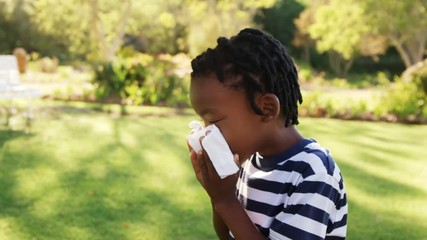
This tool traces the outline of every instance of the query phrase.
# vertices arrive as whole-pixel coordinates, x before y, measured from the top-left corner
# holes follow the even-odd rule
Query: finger
[[[205,157],[207,154],[202,149],[197,155],[198,158],[197,159],[199,165],[200,173],[199,173],[202,184],[203,185],[205,186],[205,183],[208,181],[209,177],[209,171],[206,165]]]
[[[198,151],[197,155],[198,157],[198,161],[200,169],[201,169],[205,170],[206,168],[205,162],[204,160],[205,156],[208,156],[205,150],[204,150],[202,142],[205,136],[201,136],[199,139],[200,145],[202,148],[202,150]]]
[[[195,151],[193,150],[191,150],[190,153],[190,158],[192,166],[197,176],[198,171],[199,173],[200,171],[199,165],[197,159],[197,155]]]
[[[201,167],[200,163],[202,160],[200,159],[204,156],[200,156],[202,155],[202,153],[198,154],[193,150],[191,150],[190,156],[193,168],[197,179],[202,186],[205,187],[205,183],[206,181],[205,179],[206,171],[203,166]]]
[[[233,159],[236,164],[236,165],[240,167],[241,165],[239,159],[239,155],[238,154],[234,154],[233,157]]]
[[[206,175],[207,171],[207,169],[204,158],[205,152],[202,150],[198,152],[197,156],[197,160],[199,168],[200,168],[201,174]]]
[[[187,138],[187,141],[186,141],[189,152],[191,152],[192,148],[189,143]]]

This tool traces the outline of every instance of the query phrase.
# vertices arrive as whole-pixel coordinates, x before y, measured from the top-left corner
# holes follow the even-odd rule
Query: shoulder
[[[336,182],[341,182],[342,178],[340,170],[337,165],[330,152],[327,148],[323,147],[312,138],[299,152],[292,156],[282,162],[281,168],[284,168],[299,173],[302,179],[317,177],[322,176],[325,178],[333,178]]]

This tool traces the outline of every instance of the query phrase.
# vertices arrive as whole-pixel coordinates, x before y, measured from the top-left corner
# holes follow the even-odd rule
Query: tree
[[[282,43],[284,44],[289,52],[293,51],[291,44],[296,31],[298,30],[294,21],[304,9],[305,6],[298,0],[278,0],[275,5],[270,8],[261,9],[255,18],[256,22],[260,24],[265,31],[271,34]]]
[[[187,34],[188,30],[187,23],[191,21],[189,11],[190,5],[189,0],[169,0],[167,1],[135,1],[135,10],[132,14],[129,33],[131,37],[139,39],[143,46],[140,50],[151,54],[168,53],[174,54],[188,51],[187,38]]]
[[[391,2],[386,0],[367,0],[359,1],[353,0],[354,2],[358,2],[366,12],[365,16],[367,24],[374,27],[374,31],[385,37],[389,41],[391,45],[395,47],[401,57],[407,68],[421,61],[426,53],[427,37],[427,0],[395,1]]]
[[[310,26],[314,23],[314,16],[315,10],[316,10],[314,6],[310,6],[310,7],[305,8],[294,21],[294,23],[296,27],[296,31],[293,37],[292,41],[292,45],[298,48],[303,48],[303,53],[302,58],[308,63],[310,63],[311,59],[310,58],[310,49],[314,42],[311,38],[309,33],[308,30]]]
[[[122,1],[119,8],[113,8],[118,6],[112,2],[103,1],[104,4],[100,4],[99,0],[89,0],[88,2],[90,10],[89,16],[91,25],[90,30],[92,49],[96,49],[93,54],[97,54],[93,57],[96,59],[99,58],[110,62],[119,48],[120,48],[130,16],[132,4],[132,0],[126,0]],[[112,9],[117,10],[109,12],[108,9]]]
[[[82,0],[73,0],[61,1],[61,4],[54,0],[38,0],[33,4],[35,9],[34,20],[42,31],[55,39],[56,43],[66,46],[70,53],[80,55],[85,55],[90,59],[97,61],[110,61],[120,46],[125,32],[130,15],[132,4],[131,0],[119,2],[112,0],[105,0],[101,1],[95,0],[86,1]]]
[[[31,0],[10,0],[6,1],[0,1],[0,51],[11,55],[13,48],[20,47],[30,51],[38,50],[44,50],[43,47],[49,42],[45,36],[39,32],[37,26],[32,23],[31,18],[33,13],[32,2]],[[59,51],[59,49],[54,49]]]
[[[259,9],[273,6],[276,0],[209,0],[205,1],[199,0],[189,1],[188,11],[189,21],[187,22],[188,26],[188,36],[187,40],[190,55],[194,56],[205,50],[206,48],[214,46],[216,39],[220,36],[224,36],[229,37],[235,34],[243,28],[254,26],[253,19]]]
[[[333,51],[337,53],[348,63],[344,64],[347,66],[357,54],[374,56],[384,53],[388,45],[394,46],[397,50],[406,66],[409,67],[422,59],[425,52],[427,40],[427,22],[426,13],[427,3],[425,0],[395,1],[391,2],[387,0],[330,0],[318,8],[315,14],[315,21],[309,28],[309,32],[311,37],[317,40],[317,47],[319,51]],[[373,40],[375,44],[371,44]]]
[[[164,53],[190,52],[194,55],[209,46],[213,45],[216,38],[220,35],[228,36],[235,33],[242,28],[253,25],[252,19],[258,9],[273,5],[275,0],[250,1],[240,0],[236,1],[230,0],[174,0],[162,1],[140,0],[64,0],[60,2],[53,0],[18,0],[31,2],[31,23],[52,40],[46,41],[53,46],[59,46],[72,56],[87,59],[95,62],[104,61],[110,61],[124,45],[137,46],[137,50],[155,54]]]
[[[311,37],[315,39],[317,49],[321,52],[328,52],[329,59],[331,68],[338,74],[346,74],[350,68],[356,55],[361,54],[358,48],[365,36],[372,32],[372,28],[364,20],[364,9],[356,3],[349,0],[332,0],[328,3],[318,6],[314,14],[314,22],[309,26],[308,31]]]

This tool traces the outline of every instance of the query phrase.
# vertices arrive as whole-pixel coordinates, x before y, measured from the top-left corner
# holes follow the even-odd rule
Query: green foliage
[[[383,104],[387,106],[388,111],[393,114],[402,119],[415,118],[423,119],[427,118],[427,115],[425,115],[425,110],[427,103],[427,95],[420,86],[419,78],[415,79],[410,82],[406,82],[400,78],[396,78],[388,93],[384,97]]]
[[[192,7],[189,0],[150,1],[146,0],[133,1],[132,17],[129,20],[129,27],[126,44],[134,46],[139,50],[151,54],[155,54],[164,53],[175,54],[188,51],[187,39],[188,25],[192,21],[190,13]]]
[[[173,72],[175,67],[169,55],[165,55],[166,58],[161,59],[157,59],[150,64],[150,71],[146,81],[140,89],[141,93],[141,98],[139,95],[131,96],[132,101],[136,97],[138,99],[142,99],[142,103],[154,105],[163,105],[174,106],[179,105],[184,106],[188,105],[189,76],[179,77]]]
[[[417,86],[419,88],[427,95],[427,59],[424,60],[412,66],[403,73],[403,78],[404,78],[406,82],[414,82]]]
[[[17,46],[21,46],[30,51],[36,50],[43,55],[56,56],[61,59],[84,59],[93,62],[111,61],[122,46],[132,46],[141,51],[152,54],[166,53],[175,54],[181,52],[190,52],[194,55],[214,44],[217,36],[234,34],[242,28],[253,25],[253,17],[258,9],[272,6],[276,0],[250,1],[233,1],[229,0],[219,1],[175,0],[164,1],[132,0],[119,1],[113,0],[63,0],[60,5],[54,0],[36,0],[30,1],[21,0],[17,1],[0,1],[0,52],[7,52]]]
[[[48,98],[56,100],[69,101],[80,101],[91,102],[95,101],[95,98],[96,90],[94,85],[87,82],[82,84],[77,84],[65,85],[67,86],[61,88],[59,87],[54,89],[49,93],[45,95],[45,98]]]
[[[17,47],[21,47],[28,51],[37,51],[42,53],[45,55],[55,55],[59,57],[62,57],[68,53],[66,48],[58,44],[40,31],[39,27],[33,22],[34,11],[33,6],[34,1],[18,0],[12,1],[8,0],[6,1],[0,1],[0,54],[11,54],[13,49]]]
[[[300,115],[304,116],[319,117],[327,117],[345,119],[358,119],[372,121],[408,122],[413,123],[423,123],[427,122],[427,109],[426,111],[427,98],[418,81],[406,82],[400,78],[396,77],[393,84],[383,79],[378,80],[381,84],[376,90],[360,89],[342,89],[331,87],[322,87],[323,90],[303,91],[303,102],[300,108]],[[384,76],[379,75],[380,78]]]
[[[347,60],[351,59],[353,56],[357,46],[361,40],[362,35],[370,31],[369,26],[363,23],[363,19],[364,13],[362,8],[356,4],[352,4],[351,1],[333,0],[329,4],[320,6],[315,14],[315,21],[309,28],[309,32],[312,38],[317,39],[317,43],[316,44],[319,51],[323,52],[333,50],[339,53]],[[336,25],[340,23],[340,27]]]
[[[147,62],[146,58],[150,58],[151,57],[146,55],[142,55],[134,58],[121,59],[123,58],[116,58],[113,62],[101,63],[94,66],[95,75],[94,82],[98,85],[97,92],[97,97],[100,98],[113,97],[117,97],[123,100],[130,96],[130,93],[126,90],[134,85],[139,87],[142,86],[146,78],[147,72],[148,72],[146,62]],[[139,61],[139,59],[144,60],[146,61]]]
[[[48,73],[55,73],[58,69],[59,64],[59,60],[55,57],[51,58],[47,57],[44,57],[40,59],[39,58],[38,63],[39,67],[41,72]]]
[[[303,91],[303,102],[300,108],[300,115],[304,116],[317,117],[328,117],[349,119],[352,118],[358,118],[362,112],[366,110],[365,105],[365,100],[361,99],[354,99],[350,97],[344,95],[332,94],[328,94],[319,90],[314,91]]]
[[[180,52],[184,52],[194,56],[209,47],[213,47],[218,36],[230,36],[245,27],[259,27],[270,33],[284,43],[294,57],[298,54],[317,69],[327,69],[327,54],[320,55],[314,52],[314,41],[310,38],[308,31],[316,15],[311,37],[317,39],[319,49],[324,52],[334,51],[343,55],[344,59],[334,58],[341,61],[361,55],[379,55],[383,46],[395,46],[399,55],[408,55],[404,61],[412,63],[425,53],[425,32],[427,22],[425,16],[427,3],[423,0],[401,1],[391,4],[386,0],[339,0],[325,1],[297,0],[223,0],[217,1],[183,0],[154,1],[144,0],[126,0],[122,1],[110,0],[63,0],[60,5],[56,0],[2,0],[0,4],[0,54],[10,54],[15,47],[23,47],[29,53],[38,52],[41,58],[45,56],[57,57],[63,64],[64,60],[71,61],[109,62],[123,47],[131,46],[141,52],[154,55],[162,53],[176,54]],[[374,57],[378,63],[369,60],[356,70],[364,71],[378,64],[382,69],[376,68],[370,72],[378,70],[400,73],[403,66],[390,65],[389,59]],[[300,31],[295,33],[295,18],[302,12],[299,27]],[[290,44],[293,38],[294,46]]]
[[[88,1],[74,0],[63,1],[59,4],[53,0],[38,0],[34,2],[34,12],[33,21],[40,29],[44,33],[54,38],[56,43],[66,47],[67,51],[74,55],[83,56],[93,61],[109,61],[120,46],[121,41],[126,27],[126,21],[129,15],[128,11],[129,5],[129,1],[121,2],[110,0],[99,1],[95,0]]]
[[[342,55],[344,59],[348,60],[359,54],[370,56],[375,56],[384,53],[387,47],[391,46],[395,47],[406,66],[409,67],[422,59],[426,48],[425,30],[427,26],[427,19],[425,16],[427,9],[427,4],[424,0],[404,1],[399,1],[391,4],[386,0],[333,0],[320,4],[315,14],[315,21],[309,28],[310,36],[317,40],[317,47],[319,51],[328,51],[332,50]]]
[[[187,22],[188,30],[187,42],[190,56],[194,56],[210,47],[214,46],[218,37],[223,36],[229,37],[236,34],[240,30],[245,27],[254,26],[253,19],[258,9],[267,8],[273,6],[276,0],[233,0],[211,1],[200,1],[194,0],[190,1],[189,10],[187,13],[190,20]]]
[[[389,0],[350,0],[354,2],[359,2],[361,6],[365,9],[365,18],[368,24],[375,27],[377,31],[385,35],[400,35],[396,33],[400,33],[409,39],[417,35],[418,32],[424,31],[427,24],[427,20],[425,17],[427,5],[426,1],[424,0],[399,1],[392,4],[387,4]]]
[[[97,85],[97,98],[101,99],[110,98],[118,98],[121,104],[134,105],[146,104],[155,105],[184,106],[188,105],[188,94],[189,82],[188,77],[180,77],[176,72],[177,67],[173,61],[173,57],[169,55],[160,55],[155,58],[149,55],[143,54],[137,54],[136,56],[127,58],[119,57],[109,63],[103,63],[95,66],[95,76],[94,80]]]
[[[333,117],[347,119],[382,120],[386,121],[423,122],[427,121],[427,109],[426,84],[427,74],[426,61],[410,68],[404,73],[402,78],[397,77],[392,81],[389,73],[383,72],[379,72],[375,75],[369,74],[352,74],[347,78],[327,77],[323,74],[317,73],[305,64],[298,64],[299,77],[303,88],[308,90],[303,91],[303,102],[300,111],[303,116],[326,117]]]
[[[427,119],[427,59],[409,68],[403,73],[402,77],[395,77],[394,82],[389,88],[387,92],[383,97],[382,105],[377,106],[384,112],[384,108],[389,113],[393,114],[397,117],[401,119],[413,121],[418,121]],[[382,76],[381,78],[383,82],[386,81],[386,77]]]
[[[281,42],[288,50],[292,50],[291,42],[295,34],[296,28],[294,23],[294,19],[296,19],[303,10],[304,6],[299,1],[295,0],[279,0],[273,7],[269,8],[261,9],[259,13],[255,18],[257,22],[261,25],[263,29],[271,34]]]
[[[386,0],[365,0],[361,1],[357,1],[365,10],[365,15],[364,17],[368,25],[372,26],[375,32],[380,34],[386,38],[390,45],[395,47],[404,63],[406,68],[410,67],[423,59],[427,44],[426,38],[427,20],[426,16],[427,12],[427,2],[424,0],[398,1],[391,4]]]

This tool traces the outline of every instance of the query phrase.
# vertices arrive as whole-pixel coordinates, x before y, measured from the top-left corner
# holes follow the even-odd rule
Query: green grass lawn
[[[152,109],[154,114],[144,111],[138,116],[119,117],[115,115],[89,110],[78,105],[66,106],[48,104],[38,111],[31,133],[23,133],[17,125],[13,131],[2,128],[0,132],[0,240],[53,239],[88,239],[92,240],[141,239],[215,239],[211,224],[209,199],[195,179],[188,158],[185,137],[189,131],[186,124],[197,117],[188,114],[178,115],[172,110]],[[350,209],[348,239],[427,239],[427,126],[303,118],[299,128],[306,137],[313,137],[331,150],[341,169],[345,179]]]

